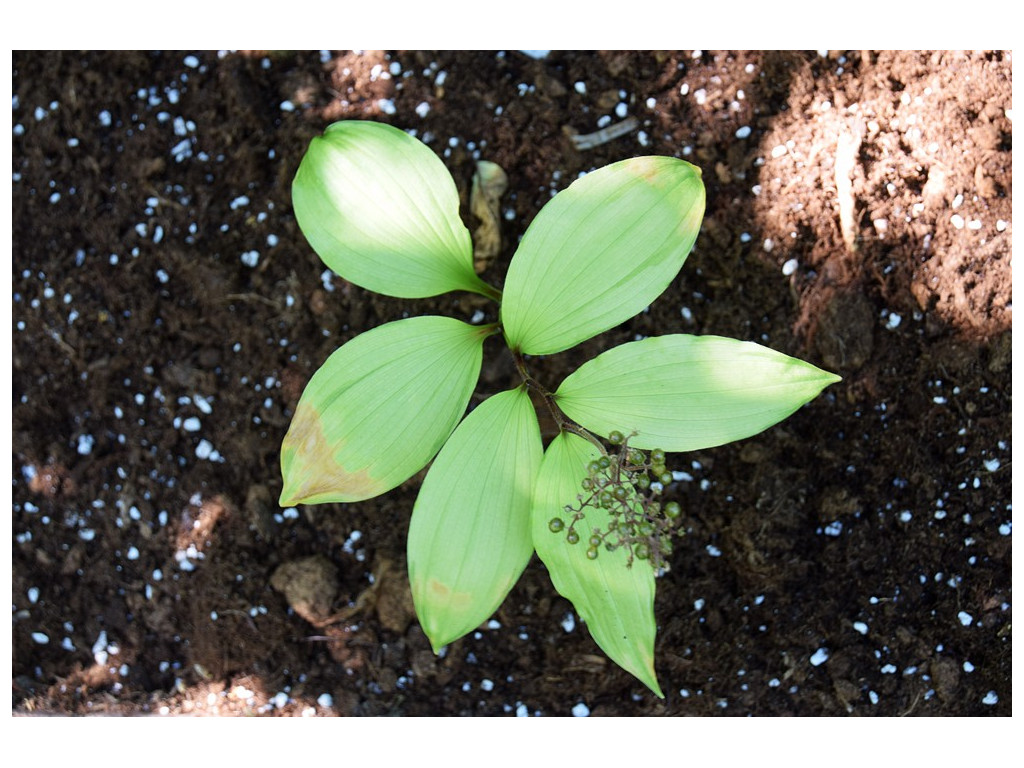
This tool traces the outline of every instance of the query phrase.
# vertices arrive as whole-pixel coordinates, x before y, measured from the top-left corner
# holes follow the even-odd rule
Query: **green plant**
[[[486,283],[474,272],[471,236],[459,217],[459,194],[443,163],[427,146],[396,128],[372,122],[335,122],[311,143],[293,182],[294,211],[303,233],[328,268],[366,290],[413,299],[459,290],[475,292],[499,303],[499,322],[478,326],[447,317],[413,317],[385,324],[351,339],[330,356],[308,382],[282,446],[283,505],[369,500],[399,485],[432,461],[413,509],[408,538],[408,569],[417,616],[435,651],[478,627],[498,608],[536,550],[558,591],[571,601],[598,644],[613,660],[661,696],[653,660],[655,577],[671,552],[671,535],[681,510],[658,495],[667,480],[664,453],[706,448],[756,434],[789,415],[839,377],[756,344],[712,336],[668,335],[622,344],[586,362],[551,392],[528,372],[529,357],[561,352],[638,314],[667,288],[693,247],[705,209],[700,169],[680,159],[654,156],[623,160],[585,175],[553,198],[532,221],[515,252],[502,291]],[[513,389],[492,395],[463,418],[478,378],[485,338],[502,335],[523,382]],[[531,394],[551,411],[559,434],[544,448]]]

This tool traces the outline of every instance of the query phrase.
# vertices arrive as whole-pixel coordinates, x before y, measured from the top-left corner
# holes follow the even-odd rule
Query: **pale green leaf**
[[[567,543],[564,533],[552,533],[548,526],[551,519],[558,516],[568,523],[565,507],[576,503],[588,462],[600,454],[591,442],[563,431],[551,443],[545,453],[535,490],[531,524],[536,552],[547,568],[556,590],[571,601],[596,642],[611,659],[646,685],[659,697],[663,697],[654,669],[654,643],[656,628],[654,613],[655,575],[648,561],[635,561],[628,567],[628,552],[623,546],[612,552],[602,551],[595,561],[586,557],[587,542],[594,527],[606,529],[610,518],[607,511],[588,507],[587,516],[575,524],[582,541],[574,545]]]
[[[407,298],[419,298],[464,289],[493,297],[497,293],[478,278],[473,269],[471,236],[459,216],[459,193],[443,162],[423,143],[395,127],[368,121],[344,121],[331,124],[322,136],[314,138],[301,162],[292,185],[293,209],[303,234],[327,266],[348,281],[381,294]]]
[[[542,459],[542,444],[536,412],[524,387],[494,395],[475,408],[456,429],[428,471],[412,513],[407,548],[411,588],[417,616],[435,651],[476,628],[495,612],[525,568],[533,551],[530,529],[531,492]]]
[[[427,316],[393,321],[355,337],[332,354],[310,380],[301,397],[280,451],[284,484],[280,500],[282,507],[301,503],[350,502],[371,498],[392,489],[424,467],[441,447],[463,415],[479,375],[482,358],[482,343],[488,331],[451,318]]]
[[[715,446],[754,435],[787,417],[840,378],[805,362],[754,343],[714,336],[667,335],[624,344],[606,351],[585,364],[564,380],[554,396],[558,405],[567,416],[594,433],[607,436],[611,430],[637,434],[629,442],[637,448],[688,451]]]
[[[699,168],[676,158],[652,156],[620,161],[587,174],[549,201],[529,226],[511,262],[504,288],[501,316],[508,345],[527,354],[540,355],[561,351],[633,317],[657,298],[676,276],[693,246],[698,233],[705,206],[705,192]]]

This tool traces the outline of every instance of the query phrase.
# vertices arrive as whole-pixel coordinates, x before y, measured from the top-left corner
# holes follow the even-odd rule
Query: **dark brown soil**
[[[1011,61],[1006,52],[697,52],[505,53],[364,51],[359,53],[15,53],[13,57],[13,711],[70,714],[568,715],[581,703],[594,715],[1007,715],[1011,713]],[[300,235],[290,207],[290,181],[310,139],[334,119],[379,119],[418,133],[444,160],[466,196],[476,156],[498,162],[509,174],[503,250],[484,276],[499,285],[517,240],[544,202],[583,171],[637,154],[679,155],[702,166],[708,189],[708,214],[695,251],[670,289],[643,315],[576,350],[537,362],[536,375],[553,384],[592,354],[639,334],[712,333],[757,341],[836,371],[845,379],[779,426],[741,443],[673,458],[692,478],[673,489],[684,504],[688,530],[658,588],[656,665],[665,701],[604,657],[535,559],[490,624],[435,657],[411,612],[404,558],[405,534],[419,478],[370,503],[280,510],[278,448],[304,383],[332,350],[355,334],[407,314],[432,312],[465,318],[488,306],[461,294],[417,302],[382,298],[331,277]],[[641,129],[586,152],[575,149],[570,136],[636,116]],[[506,387],[514,373],[490,345],[480,396]],[[332,598],[319,605],[296,594],[294,579],[311,573]]]

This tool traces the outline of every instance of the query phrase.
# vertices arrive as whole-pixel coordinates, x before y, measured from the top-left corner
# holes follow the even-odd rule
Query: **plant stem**
[[[531,375],[527,369],[523,355],[517,350],[510,350],[517,370],[525,386],[539,395],[543,400],[560,431],[570,432],[591,442],[603,454],[607,453],[605,448],[598,438],[590,432],[567,417],[558,406],[552,393]]]
[[[503,297],[502,291],[492,286],[488,283],[478,278],[477,281],[477,285],[473,290],[477,293],[486,297],[494,301],[500,305]]]
[[[502,332],[502,328],[501,324],[497,322],[494,322],[478,326],[481,335],[485,338],[499,334]]]

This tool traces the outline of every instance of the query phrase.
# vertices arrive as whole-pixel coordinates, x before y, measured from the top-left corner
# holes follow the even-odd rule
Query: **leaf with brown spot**
[[[408,538],[409,575],[417,616],[435,651],[476,628],[494,613],[520,576],[533,551],[529,522],[532,491],[542,456],[542,445],[537,415],[525,387],[491,396],[466,417],[440,452],[425,479],[413,511]]]
[[[314,375],[302,395],[280,453],[284,484],[280,499],[281,506],[366,500],[392,489],[423,468],[438,451],[464,413],[480,372],[485,330],[451,318],[427,316],[391,322],[355,337],[332,354]]]
[[[580,178],[546,204],[529,226],[511,262],[504,287],[501,317],[508,346],[531,355],[544,355],[562,351],[615,326],[638,314],[665,290],[678,273],[696,241],[705,207],[705,192],[700,169],[685,161],[669,157],[636,157],[605,166]]]

